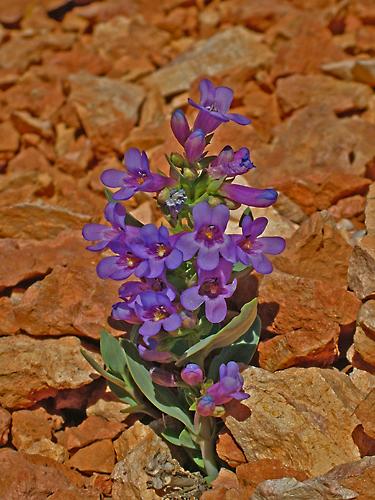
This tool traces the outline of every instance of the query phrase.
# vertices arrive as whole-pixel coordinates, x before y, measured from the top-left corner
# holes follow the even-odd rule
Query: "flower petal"
[[[242,115],[235,113],[227,113],[227,117],[232,121],[233,121],[238,124],[243,125],[247,125],[251,123],[252,121],[246,117]]]
[[[192,258],[200,247],[198,243],[195,240],[195,233],[186,233],[182,234],[174,246],[182,252],[184,261],[189,260]]]
[[[221,191],[224,195],[230,199],[242,204],[255,207],[267,207],[273,204],[277,199],[278,193],[273,189],[259,189],[241,185],[235,184],[224,183],[221,187]]]
[[[218,266],[219,262],[219,251],[216,247],[210,248],[204,247],[200,247],[198,254],[197,261],[198,266],[204,270],[213,270]]]
[[[147,321],[140,327],[139,332],[145,338],[144,340],[147,345],[147,337],[151,337],[155,335],[160,331],[161,327],[161,323],[160,321],[156,322],[152,321]]]
[[[92,223],[94,224],[85,224],[82,230],[82,234],[84,238],[85,239],[89,241],[94,241],[103,239],[105,237],[104,232],[109,229],[109,227],[105,225],[101,224],[96,224]]]
[[[112,195],[113,199],[118,200],[127,200],[131,198],[137,190],[137,188],[132,186],[127,186],[122,188],[118,191]]]
[[[249,254],[249,256],[253,266],[256,271],[262,274],[268,274],[272,272],[273,268],[272,264],[271,263],[264,254],[260,253]]]
[[[205,310],[206,316],[209,321],[213,323],[218,323],[222,322],[225,318],[227,313],[227,307],[225,299],[221,296],[210,300],[206,300]]]
[[[175,269],[180,266],[183,260],[183,256],[181,251],[177,249],[173,249],[172,251],[165,260],[166,267],[171,270]]]
[[[200,89],[200,102],[203,106],[207,106],[213,103],[215,98],[215,88],[213,84],[210,80],[206,79],[201,80],[199,87]]]
[[[265,253],[276,255],[282,252],[285,248],[286,244],[284,239],[280,237],[261,237],[256,240],[256,247]]]
[[[204,225],[208,225],[212,224],[212,217],[214,213],[213,208],[206,202],[201,202],[194,206],[192,212],[194,221],[195,229]]]
[[[182,322],[181,318],[178,313],[174,313],[169,316],[169,317],[162,321],[163,328],[168,332],[174,331],[180,327]]]
[[[130,148],[125,152],[124,157],[124,163],[127,168],[129,172],[131,172],[135,174],[142,170],[141,159],[141,155],[140,151],[136,148]]]
[[[233,100],[233,90],[227,87],[218,87],[216,88],[215,97],[215,102],[217,105],[218,110],[223,113],[227,113],[230,107]]]
[[[115,169],[107,169],[102,173],[100,177],[101,181],[105,186],[113,188],[122,186],[124,184],[126,176],[126,173],[122,171]]]
[[[190,311],[193,311],[200,307],[204,301],[204,297],[199,294],[199,286],[194,286],[183,291],[180,298],[182,304],[184,308]]]

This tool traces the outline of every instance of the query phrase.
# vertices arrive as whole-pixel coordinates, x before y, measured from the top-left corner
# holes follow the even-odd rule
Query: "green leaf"
[[[116,339],[110,334],[104,330],[102,330],[100,340],[100,348],[103,359],[107,367],[116,375],[118,375],[126,380],[127,376],[125,371],[126,367],[126,360],[125,353],[118,340]]]
[[[109,203],[111,203],[115,201],[113,198],[113,194],[112,193],[108,188],[104,188],[104,192],[105,196]]]
[[[202,365],[204,360],[211,351],[215,349],[224,347],[226,348],[239,339],[250,328],[256,317],[257,311],[257,299],[255,298],[250,302],[245,304],[241,309],[240,313],[218,332],[205,338],[187,350],[184,355],[176,363],[177,367],[183,365],[187,359],[192,358],[199,364]]]
[[[132,407],[138,406],[138,402],[136,400],[129,396],[127,392],[122,388],[118,386],[113,384],[112,382],[108,381],[108,385],[110,389],[120,401],[129,405]]]
[[[187,412],[177,405],[182,403],[176,396],[176,391],[157,385],[153,383],[147,367],[141,359],[135,346],[130,342],[124,339],[123,344],[125,348],[125,354],[129,371],[135,383],[144,395],[157,409],[178,420],[194,434],[194,426]]]
[[[190,433],[185,429],[183,429],[180,434],[179,436],[179,440],[182,446],[184,446],[186,448],[194,449],[198,449],[198,444],[194,442]]]
[[[222,350],[211,360],[209,370],[207,376],[215,380],[218,378],[219,368],[222,363],[226,363],[230,361],[234,361],[246,364],[249,364],[256,350],[259,340],[261,328],[261,323],[259,317],[257,316],[254,322],[246,333],[237,340],[236,342]]]
[[[197,456],[192,458],[194,459],[193,460],[196,465],[200,468],[204,470],[205,470],[205,465],[204,461],[201,457]]]
[[[110,382],[123,389],[124,387],[124,381],[117,377],[107,372],[103,367],[99,365],[99,363],[90,356],[87,351],[81,349],[81,353],[88,363],[101,375],[107,380]]]
[[[170,429],[166,429],[166,431],[161,433],[162,437],[167,441],[176,446],[182,446],[182,444],[179,439],[178,434],[173,433]]]
[[[232,270],[237,273],[249,268],[252,266],[245,265],[241,262],[236,262],[238,263],[234,264]]]

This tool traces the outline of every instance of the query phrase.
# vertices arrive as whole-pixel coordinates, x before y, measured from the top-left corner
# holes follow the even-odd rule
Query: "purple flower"
[[[175,374],[158,367],[154,367],[149,370],[153,382],[159,385],[166,387],[175,387],[178,385],[178,381]]]
[[[190,133],[190,128],[186,117],[184,113],[181,109],[177,109],[177,110],[173,112],[171,119],[171,128],[175,137],[182,146],[184,146],[185,142],[188,137]]]
[[[194,227],[195,231],[182,234],[176,242],[175,247],[183,252],[183,258],[185,261],[190,259],[198,252],[197,262],[199,267],[204,270],[214,270],[219,264],[220,255],[230,262],[235,262],[235,248],[229,235],[224,234],[229,218],[229,210],[225,205],[221,204],[215,207],[211,207],[207,202],[201,202],[193,208]]]
[[[242,400],[246,399],[250,396],[242,391],[244,379],[239,372],[239,367],[237,363],[233,361],[231,361],[226,364],[221,364],[219,371],[220,380],[216,383],[207,389],[206,394],[212,397],[216,406],[226,404],[232,399]]]
[[[273,204],[277,200],[278,194],[274,189],[260,189],[236,184],[224,183],[220,189],[220,194],[233,201],[253,207],[267,207]]]
[[[203,371],[199,365],[193,363],[189,363],[182,369],[181,373],[181,377],[184,382],[189,385],[194,386],[195,386],[202,383],[204,376]]]
[[[144,276],[149,267],[147,262],[134,254],[122,240],[112,241],[109,246],[112,251],[118,255],[106,257],[101,260],[97,266],[97,273],[100,278],[104,279],[108,278],[116,280],[123,280],[127,278],[132,274],[134,274],[138,277]]]
[[[268,274],[272,272],[273,268],[271,263],[264,254],[268,254],[275,255],[281,253],[285,247],[285,240],[280,237],[258,237],[266,228],[268,221],[266,217],[259,217],[253,221],[250,216],[245,216],[242,222],[242,237],[237,235],[231,236],[236,243],[238,259],[245,265],[252,265],[257,272],[264,274]]]
[[[133,304],[140,294],[145,291],[150,290],[147,284],[143,282],[139,281],[128,281],[123,284],[119,289],[119,296],[123,299],[126,304]]]
[[[173,246],[168,230],[162,226],[159,228],[152,224],[148,224],[139,229],[138,238],[129,241],[129,248],[134,255],[147,262],[148,270],[142,275],[151,278],[155,278],[161,275],[165,269],[175,269],[181,265],[183,259],[182,252]]]
[[[116,320],[124,321],[128,323],[135,324],[140,324],[142,321],[138,317],[136,313],[132,304],[124,302],[117,302],[112,307],[112,318]]]
[[[176,297],[176,289],[168,282],[166,278],[165,273],[155,278],[144,278],[145,283],[149,290],[156,292],[160,292],[166,295],[172,302]]]
[[[173,357],[170,352],[162,351],[158,351],[158,342],[154,339],[150,338],[148,341],[148,348],[143,345],[138,345],[138,351],[142,359],[146,361],[162,363],[169,363],[173,361]]]
[[[143,337],[146,344],[148,344],[148,338],[154,336],[159,332],[161,328],[168,332],[176,330],[181,326],[182,320],[175,307],[170,300],[165,294],[158,292],[148,291],[140,294],[140,303],[135,302],[135,310],[139,318],[145,323],[140,327],[139,332]]]
[[[146,154],[143,150],[142,154],[137,148],[130,148],[125,154],[124,159],[126,170],[125,172],[115,169],[109,169],[104,171],[101,176],[102,183],[108,187],[113,188],[121,188],[112,197],[116,200],[126,200],[132,197],[137,191],[152,192],[156,192],[171,184],[172,180],[159,174],[150,173],[149,162]]]
[[[196,129],[189,135],[184,145],[184,147],[187,159],[192,163],[200,159],[205,148],[206,144],[205,137],[205,133],[200,129]]]
[[[207,394],[206,393],[199,401],[197,405],[197,413],[202,416],[212,416],[215,410],[216,405],[214,399],[211,395]]]
[[[223,122],[233,121],[241,125],[247,125],[251,123],[251,120],[241,115],[228,112],[230,108],[233,98],[233,91],[227,87],[215,87],[210,80],[205,79],[200,82],[200,104],[195,103],[192,99],[188,99],[189,103],[200,111],[195,121],[194,130],[199,128],[203,130],[205,134],[208,134],[215,130]]]
[[[176,218],[180,212],[186,205],[187,197],[186,193],[183,188],[177,189],[179,188],[174,188],[170,190],[168,198],[166,199],[165,204],[168,208],[170,215],[174,218]]]
[[[233,295],[237,285],[236,279],[230,284],[227,283],[231,276],[232,266],[229,262],[222,260],[217,268],[211,271],[199,271],[198,285],[183,291],[181,295],[181,303],[185,309],[193,311],[205,303],[205,313],[208,320],[212,323],[219,323],[225,319],[227,312],[227,305],[225,299]]]
[[[82,233],[84,238],[89,241],[99,241],[94,245],[87,246],[87,249],[93,251],[100,251],[108,247],[109,243],[125,233],[127,229],[125,222],[126,210],[120,203],[107,203],[104,213],[106,220],[111,223],[111,227],[103,224],[86,224],[83,228]],[[137,229],[129,227],[130,231]],[[135,235],[134,230],[133,233]]]
[[[222,177],[234,177],[245,173],[252,168],[256,168],[250,159],[249,149],[244,147],[235,152],[233,150],[230,146],[226,146],[220,153],[216,159],[211,163],[207,170],[210,176],[215,179],[218,179]]]

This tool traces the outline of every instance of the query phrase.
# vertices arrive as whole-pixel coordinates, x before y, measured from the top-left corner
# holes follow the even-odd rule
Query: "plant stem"
[[[208,476],[215,477],[218,475],[218,470],[216,462],[215,443],[214,439],[216,426],[214,419],[210,417],[204,417],[202,418],[198,417],[200,426],[199,438],[198,439],[206,471]]]

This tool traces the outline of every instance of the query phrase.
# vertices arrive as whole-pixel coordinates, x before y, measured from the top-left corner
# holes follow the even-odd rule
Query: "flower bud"
[[[196,161],[201,157],[206,145],[204,132],[200,129],[197,129],[189,135],[186,141],[184,146],[187,158],[192,163]]]
[[[186,166],[187,164],[187,163],[184,157],[177,153],[172,153],[169,158],[169,159],[174,166],[178,168],[182,168]]]
[[[176,387],[177,385],[177,381],[175,375],[172,373],[167,371],[160,368],[155,367],[150,369],[150,374],[153,382],[154,382],[159,385],[166,387]]]
[[[210,195],[207,200],[209,204],[211,207],[215,207],[221,204],[222,204],[222,199],[218,197],[214,196]]]
[[[172,115],[171,122],[171,126],[173,133],[180,144],[183,146],[190,133],[190,128],[188,122],[184,113],[181,109],[177,109]]]
[[[190,363],[185,366],[181,372],[181,377],[183,381],[189,385],[194,386],[199,384],[202,383],[204,376],[203,371],[199,365],[192,363]]]
[[[158,202],[162,204],[166,202],[170,196],[170,188],[164,188],[163,190],[158,193],[157,198]]]
[[[211,416],[214,414],[216,405],[214,399],[209,395],[204,395],[199,401],[197,405],[197,413],[202,416]]]
[[[224,183],[220,189],[220,193],[231,200],[244,205],[263,208],[272,205],[277,200],[278,194],[274,189],[260,189],[236,184]]]

